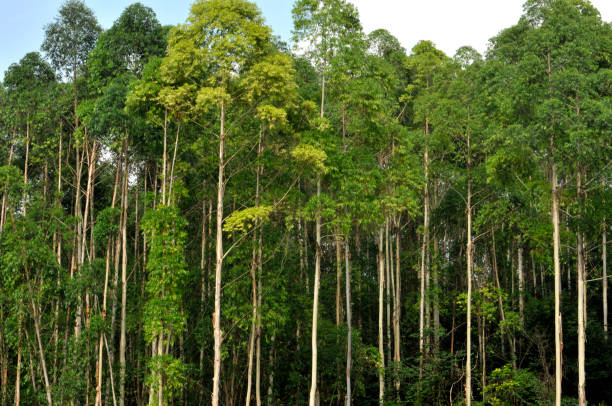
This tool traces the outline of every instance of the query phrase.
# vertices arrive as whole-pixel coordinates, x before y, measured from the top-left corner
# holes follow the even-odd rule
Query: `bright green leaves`
[[[291,156],[301,165],[306,165],[312,168],[316,172],[320,174],[325,174],[327,170],[326,164],[327,156],[326,152],[313,146],[305,144],[302,144],[295,147],[291,152]]]
[[[169,83],[185,80],[194,81],[204,87],[203,78],[209,86],[226,86],[229,79],[243,71],[248,63],[263,52],[263,48],[270,39],[270,30],[265,25],[259,9],[254,4],[244,0],[199,0],[192,5],[191,12],[186,24],[179,26],[172,30],[169,41],[167,56],[162,69],[162,75]],[[183,76],[178,72],[184,72]]]
[[[254,64],[244,78],[242,85],[246,91],[246,95],[245,100],[250,103],[265,100],[268,104],[285,105],[292,103],[296,96],[297,86],[295,82],[295,71],[293,67],[293,62],[289,55],[278,52],[273,52],[265,57],[260,61]]]
[[[206,112],[218,106],[223,102],[228,103],[231,99],[230,95],[226,92],[224,88],[220,87],[202,87],[197,91],[196,104],[197,109],[202,112]]]
[[[485,389],[487,400],[492,406],[502,406],[518,404],[537,404],[546,403],[549,399],[545,399],[545,391],[535,374],[526,369],[514,369],[511,364],[507,364],[502,367],[493,370],[491,374],[490,382]]]
[[[224,222],[223,227],[223,231],[228,232],[236,232],[241,234],[246,232],[252,228],[256,223],[266,222],[273,211],[273,207],[269,206],[258,206],[256,207],[251,207],[246,209],[234,211]]]
[[[262,105],[257,108],[257,112],[256,117],[269,125],[270,129],[273,129],[277,127],[281,127],[287,124],[287,114],[286,110],[270,105]]]
[[[151,342],[161,332],[167,340],[172,334],[179,334],[185,327],[186,321],[182,306],[182,297],[186,281],[187,269],[184,253],[186,234],[184,230],[185,223],[175,208],[161,206],[156,209],[149,211],[142,221],[142,229],[148,237],[150,242],[150,250],[147,260],[148,279],[146,286],[147,300],[144,311],[144,325],[147,342]]]

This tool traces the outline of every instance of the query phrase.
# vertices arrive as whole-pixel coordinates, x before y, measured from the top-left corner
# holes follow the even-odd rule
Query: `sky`
[[[394,35],[408,51],[419,41],[424,39],[431,40],[440,49],[451,57],[460,46],[470,45],[482,53],[486,50],[488,40],[502,30],[516,23],[521,15],[523,0],[348,0],[359,8],[363,29],[367,33],[379,28],[384,28]],[[64,0],[0,0],[0,79],[11,63],[18,62],[26,53],[39,50],[44,37],[44,26],[54,20]],[[292,25],[291,12],[293,0],[255,0],[272,30],[285,41],[290,42]],[[143,4],[152,8],[162,24],[174,25],[185,21],[192,0],[139,0]],[[103,28],[109,28],[125,8],[137,0],[83,0],[94,12]],[[604,21],[612,22],[612,0],[590,0],[598,8]]]

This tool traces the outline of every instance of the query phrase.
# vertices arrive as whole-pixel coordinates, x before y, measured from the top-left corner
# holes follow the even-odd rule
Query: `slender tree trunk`
[[[378,266],[379,270],[378,281],[379,296],[378,311],[378,346],[380,359],[379,372],[379,404],[383,405],[384,401],[385,383],[385,377],[384,372],[385,364],[384,349],[383,314],[385,275],[385,264],[383,246],[383,236],[384,231],[383,226],[380,226],[378,233]]]
[[[311,383],[309,397],[309,406],[316,406],[317,394],[318,394],[317,385],[317,376],[318,372],[317,365],[318,358],[317,345],[318,319],[319,294],[320,282],[320,272],[322,252],[321,241],[321,216],[320,209],[318,207],[316,217],[315,235],[316,241],[315,272],[314,278],[313,299],[312,330],[312,341],[311,345],[312,349],[311,374]],[[321,193],[321,178],[319,174],[317,181],[317,198],[319,198]]]
[[[603,311],[603,323],[604,333],[606,341],[608,340],[608,314],[607,291],[607,232],[607,228],[605,220],[603,224],[602,241],[602,262],[603,266],[602,273],[602,289]]]
[[[224,252],[223,251],[223,237],[222,233],[223,215],[223,203],[225,187],[224,175],[225,163],[224,159],[225,147],[225,103],[221,102],[221,109],[219,151],[219,165],[218,184],[216,230],[216,255],[215,278],[215,307],[213,317],[214,341],[214,356],[213,379],[212,406],[219,406],[221,355],[222,336],[221,325],[221,276]]]
[[[486,315],[483,310],[481,325],[481,343],[482,341],[481,348],[481,380],[482,396],[483,404],[486,404],[485,400],[486,376]]]
[[[532,277],[533,285],[533,292],[534,298],[537,294],[537,282],[536,267],[535,258],[533,252],[532,252],[530,256],[531,262]]]
[[[269,371],[268,378],[267,401],[267,405],[272,406],[274,399],[274,384],[275,368],[274,363],[276,356],[276,350],[274,346],[276,338],[276,332],[273,332],[271,336],[270,341],[271,347],[269,352],[268,367]]]
[[[21,325],[19,325],[18,329],[19,329],[17,345],[17,359],[15,380],[14,399],[14,406],[20,406],[20,393],[21,371],[22,350],[21,343]],[[19,319],[20,323],[21,324],[21,315]]]
[[[338,234],[338,230],[336,230],[335,235],[336,261],[336,318],[336,326],[339,326],[342,320],[341,295],[341,288],[342,266],[342,253],[341,242],[340,238]]]
[[[493,229],[492,234],[492,246],[491,250],[492,266],[495,278],[496,285],[498,292],[498,302],[501,320],[505,327],[503,331],[504,336],[507,338],[511,351],[511,356],[514,368],[516,368],[516,356],[514,342],[510,336],[510,333],[506,325],[506,321],[502,292],[499,276],[496,251],[496,247],[495,234]]]
[[[428,164],[429,159],[428,152],[428,148],[426,145],[424,155],[424,176],[425,180],[424,191],[424,214],[423,231],[421,253],[421,264],[419,277],[420,281],[420,293],[419,316],[419,381],[421,381],[423,376],[424,346],[425,309],[425,283],[426,265],[428,245],[429,235],[429,209]],[[426,124],[425,131],[426,137],[429,133],[429,122],[426,117]]]
[[[524,329],[524,280],[523,257],[522,237],[519,235],[518,239],[517,258],[518,287],[519,299],[519,314],[521,329]]]
[[[554,132],[550,135],[551,167],[551,193],[552,197],[551,218],[553,229],[553,247],[554,281],[555,309],[554,317],[555,319],[555,406],[561,406],[562,392],[562,320],[560,303],[561,293],[561,279],[560,246],[559,213],[560,212],[558,183],[557,164],[554,160],[555,158]],[[551,50],[547,51],[547,75],[549,82],[549,94],[552,95],[552,83]],[[552,132],[554,129],[555,123],[552,117],[550,125]]]
[[[258,316],[259,312],[258,299],[258,295],[256,279],[256,272],[260,262],[258,259],[258,247],[261,252],[261,229],[258,234],[256,231],[253,235],[253,244],[250,270],[252,290],[252,316],[250,337],[249,341],[248,364],[247,390],[246,405],[250,405],[251,397],[252,376],[255,341],[258,341],[258,346],[260,343],[258,336]],[[256,179],[255,206],[258,207],[260,203],[260,179],[262,168],[260,160],[263,148],[262,142],[263,134],[263,129],[261,129],[259,139],[257,157],[258,164],[256,171]],[[259,361],[260,351],[258,351],[258,363],[256,381],[256,404],[259,406],[261,403],[260,390],[260,374]],[[257,236],[259,233],[259,247],[256,246]]]
[[[0,209],[0,233],[2,233],[3,227],[6,221],[6,214],[8,203],[8,179],[4,186],[3,193],[2,201],[2,205]],[[14,149],[14,142],[16,135],[16,130],[14,127],[11,142],[11,146],[9,152],[9,158],[8,156],[7,166],[11,166]]]
[[[399,371],[401,359],[400,349],[401,339],[400,325],[401,311],[401,283],[400,260],[400,232],[397,228],[395,241],[396,245],[395,256],[395,287],[396,291],[395,296],[395,303],[393,323],[394,337],[394,361],[396,365],[395,381],[396,397],[399,402],[399,397],[401,381],[399,377]]]
[[[75,270],[79,276],[82,270],[82,264],[80,264],[81,252],[84,248],[82,245],[82,238],[83,224],[84,220],[81,205],[81,184],[84,158],[87,140],[84,141],[82,153],[78,143],[75,149],[76,155],[76,173],[75,196],[75,211],[74,215],[78,219],[76,227],[75,240],[75,248],[73,251],[71,262],[71,279],[74,275]],[[75,326],[74,335],[77,340],[80,338],[82,327],[82,311],[83,307],[81,289],[79,289],[77,295],[77,308],[75,316]]]
[[[435,260],[435,264],[432,266],[433,280],[433,290],[432,294],[433,298],[433,329],[434,333],[433,337],[434,345],[434,352],[437,357],[439,352],[440,322],[440,314],[439,285],[439,247],[438,238],[435,237],[435,233],[434,231],[433,246],[433,251]]]
[[[200,317],[205,318],[205,303],[207,292],[207,212],[207,199],[203,197],[202,202],[202,214],[201,259],[200,263],[201,277]],[[200,403],[204,403],[204,392],[205,392],[203,379],[204,375],[204,369],[205,349],[203,336],[200,344],[199,367],[202,384],[200,394]]]
[[[126,347],[127,343],[126,338],[127,302],[127,231],[126,227],[127,219],[128,180],[129,176],[128,165],[128,154],[127,147],[128,143],[126,139],[126,147],[124,153],[124,171],[121,206],[122,213],[121,234],[121,255],[122,259],[121,270],[122,292],[121,301],[121,317],[120,336],[119,359],[120,366],[119,389],[119,402],[120,406],[124,406],[125,402],[126,357]]]
[[[390,304],[391,296],[391,291],[390,287],[393,283],[391,276],[392,274],[390,268],[390,259],[389,236],[388,217],[385,221],[385,274],[386,318],[386,327],[387,349],[387,361],[391,362],[392,358],[391,343],[391,302]]]
[[[586,275],[585,262],[584,237],[580,227],[578,227],[577,236],[577,246],[576,250],[577,266],[577,279],[576,279],[578,295],[577,300],[578,313],[577,317],[578,339],[578,402],[579,406],[586,406],[587,402],[586,399],[585,382],[586,378],[585,373],[585,355],[586,333]],[[577,176],[577,188],[579,199],[583,197],[582,184],[582,170],[579,168]]]
[[[39,353],[45,388],[45,392],[48,405],[52,406],[53,404],[51,393],[51,387],[48,375],[45,358],[41,336],[40,325],[40,314],[39,310],[35,304],[34,300],[34,296],[31,285],[28,279],[28,283],[30,290],[30,298],[33,314],[34,323]],[[30,273],[27,270],[26,273]]]
[[[473,256],[472,225],[472,218],[471,189],[472,187],[470,173],[471,166],[470,147],[470,137],[468,133],[467,143],[468,149],[468,180],[467,203],[466,211],[467,217],[467,245],[466,249],[467,261],[467,271],[466,275],[467,289],[466,339],[466,359],[465,374],[466,378],[465,385],[465,400],[467,406],[471,405],[472,392],[471,385],[471,312],[472,290],[472,278]]]
[[[561,406],[562,382],[562,325],[560,305],[561,285],[560,248],[559,215],[559,204],[557,172],[557,165],[553,162],[552,167],[551,188],[552,186],[552,208],[553,242],[554,277],[555,295],[555,386],[556,390],[555,395],[555,406]]]
[[[345,283],[347,330],[347,350],[346,373],[346,391],[345,406],[350,406],[352,402],[351,387],[351,374],[352,352],[352,325],[351,302],[351,286],[350,263],[350,257],[348,235],[344,240],[345,271]]]

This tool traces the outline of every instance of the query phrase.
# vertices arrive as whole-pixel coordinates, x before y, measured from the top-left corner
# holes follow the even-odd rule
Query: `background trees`
[[[211,392],[213,404],[446,404],[457,402],[491,404],[541,404],[575,398],[579,404],[603,402],[610,398],[608,365],[612,357],[607,331],[607,236],[610,222],[611,100],[611,28],[587,1],[526,2],[523,18],[494,37],[484,58],[466,46],[450,57],[421,40],[408,54],[385,29],[363,34],[356,8],[342,0],[297,1],[294,8],[295,36],[305,51],[296,56],[270,34],[256,5],[242,0],[202,0],[195,3],[184,26],[162,27],[151,9],[138,4],[128,6],[112,27],[102,33],[91,11],[77,0],[64,3],[56,20],[47,27],[43,47],[50,64],[38,53],[29,53],[7,70],[0,91],[0,182],[0,404],[207,404]]]

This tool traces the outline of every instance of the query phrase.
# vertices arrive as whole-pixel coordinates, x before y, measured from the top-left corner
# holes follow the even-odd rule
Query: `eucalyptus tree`
[[[96,100],[92,119],[101,135],[112,134],[110,138],[99,140],[112,150],[117,150],[117,175],[121,172],[124,179],[128,177],[127,159],[129,155],[130,137],[138,140],[142,137],[139,132],[146,129],[145,123],[134,115],[124,112],[129,87],[132,81],[142,76],[144,66],[151,58],[162,56],[165,50],[166,34],[152,9],[137,3],[126,8],[110,29],[100,34],[95,47],[88,56],[87,67],[90,73],[90,85],[102,94]],[[127,343],[127,287],[128,283],[126,246],[121,251],[121,313],[119,359],[120,363],[119,384],[119,400],[122,405],[125,400],[126,359]],[[125,222],[128,216],[126,200],[127,189],[121,188],[121,225],[115,246],[115,254],[118,259],[120,247],[127,244]],[[102,346],[103,338],[101,334],[99,345],[97,402],[101,402]],[[111,253],[111,242],[109,238],[106,249],[106,271],[108,275]],[[106,291],[105,289],[102,313],[106,316]],[[110,210],[114,209],[115,201],[113,197]],[[113,188],[117,191],[117,181]],[[114,298],[116,288],[112,290]]]
[[[472,286],[474,262],[473,214],[476,206],[473,202],[475,173],[477,169],[478,157],[475,153],[478,149],[482,137],[478,133],[478,111],[475,107],[476,95],[476,82],[481,60],[480,55],[473,49],[469,47],[463,47],[458,50],[453,63],[447,66],[447,78],[442,86],[438,83],[440,95],[439,100],[432,114],[434,125],[433,133],[441,144],[447,145],[447,153],[455,153],[453,158],[449,158],[458,166],[460,171],[465,171],[465,198],[461,196],[465,202],[466,224],[466,282],[467,286],[466,311],[466,353],[465,376],[465,404],[470,405],[472,397],[471,374],[472,367],[471,356]],[[451,174],[447,182],[451,184],[455,182],[450,167]],[[463,176],[459,176],[459,181],[463,183]]]
[[[429,284],[430,273],[427,264],[427,257],[429,249],[430,231],[430,166],[431,122],[432,114],[437,104],[436,80],[441,71],[448,62],[448,57],[441,51],[435,48],[434,44],[429,41],[420,41],[413,49],[406,63],[412,74],[412,81],[406,88],[406,98],[412,101],[413,107],[413,124],[422,130],[424,147],[423,156],[424,189],[423,194],[423,230],[419,278],[420,282],[419,329],[419,352],[420,356],[419,369],[420,377],[423,372],[423,360],[425,349],[426,288]]]
[[[78,103],[77,84],[77,77],[81,70],[86,64],[89,52],[94,48],[98,36],[102,30],[92,10],[86,6],[82,0],[67,0],[62,6],[54,22],[49,24],[45,28],[45,38],[41,47],[56,69],[67,78],[71,78],[73,86],[75,118],[75,132],[78,125],[78,118],[76,112]]]
[[[43,231],[35,227],[36,219],[42,223],[42,219],[38,210],[28,216],[28,207],[37,199],[36,192],[30,183],[31,151],[33,143],[43,143],[42,121],[46,119],[43,108],[45,103],[52,95],[51,89],[56,82],[55,74],[50,66],[35,52],[26,54],[18,63],[10,65],[5,74],[4,83],[7,96],[13,106],[13,113],[16,119],[13,123],[13,139],[19,132],[23,137],[23,165],[20,207],[8,208],[8,189],[4,188],[3,209],[4,223],[10,215],[11,236],[3,235],[5,256],[3,270],[12,269],[13,277],[5,276],[12,286],[20,288],[22,296],[14,305],[19,308],[18,336],[21,337],[24,324],[23,315],[27,307],[23,307],[24,298],[28,298],[37,342],[37,350],[41,367],[46,399],[49,405],[53,405],[51,384],[43,342],[43,332],[40,291],[50,265],[45,262],[51,249],[43,242],[45,237]],[[17,356],[18,362],[15,385],[15,402],[19,404],[20,394],[20,362],[23,350],[20,338],[17,344]],[[34,244],[39,245],[40,264],[36,265],[36,256],[34,246],[26,247],[18,242],[29,240]],[[3,183],[7,186],[10,181],[10,157],[8,170]]]
[[[79,98],[77,84],[78,77],[86,63],[88,55],[95,45],[96,40],[101,30],[92,10],[79,0],[68,0],[60,9],[55,21],[45,27],[45,38],[41,47],[56,70],[72,81],[74,112],[74,134],[78,133],[79,123],[78,110]],[[81,184],[83,161],[87,148],[81,149],[78,141],[75,145],[76,163],[75,178],[75,196],[74,215],[80,219],[76,226],[76,237],[75,244],[78,248],[72,252],[71,267],[75,266],[81,275],[83,246],[84,236],[82,232],[87,222],[82,218]],[[79,295],[75,317],[75,338],[80,336],[82,324],[82,301]],[[92,173],[91,167],[88,174]]]
[[[224,256],[223,243],[223,219],[226,163],[225,159],[226,139],[232,128],[227,126],[229,120],[234,119],[232,107],[238,96],[234,85],[236,77],[248,71],[251,65],[264,55],[264,51],[270,40],[270,29],[265,25],[260,12],[254,4],[244,0],[201,0],[193,4],[186,24],[177,27],[171,31],[167,55],[162,66],[162,77],[171,84],[184,83],[185,88],[194,101],[195,111],[206,111],[214,108],[219,115],[215,120],[219,126],[219,142],[216,226],[215,306],[213,316],[214,338],[214,366],[212,400],[213,406],[219,405],[219,398],[222,332],[221,327],[221,282]]]
[[[601,55],[606,53],[605,27],[597,11],[588,3],[559,0],[544,4],[529,1],[525,7],[525,14],[517,25],[501,33],[494,41],[490,57],[513,64],[514,68],[510,73],[521,86],[517,91],[528,95],[513,106],[518,111],[523,112],[527,106],[530,113],[522,115],[521,120],[523,125],[532,136],[534,149],[545,159],[540,159],[550,176],[551,220],[553,231],[553,257],[555,281],[555,336],[556,404],[561,404],[562,376],[562,330],[560,305],[561,283],[560,180],[573,177],[572,170],[576,171],[575,176],[580,184],[582,162],[575,154],[582,149],[584,136],[588,133],[581,125],[581,110],[585,101],[589,96],[589,91],[582,85],[587,77],[608,64]],[[585,273],[581,258],[578,262],[579,272],[578,324],[579,348],[579,403],[586,403],[584,368],[584,301]],[[578,232],[578,257],[583,256],[580,240],[582,238]],[[574,120],[565,120],[569,116],[574,116]]]
[[[292,10],[294,25],[293,37],[296,43],[303,42],[307,44],[306,57],[312,61],[320,76],[321,97],[320,102],[320,113],[321,125],[325,126],[325,115],[326,79],[332,58],[341,50],[350,46],[352,40],[361,35],[361,26],[356,8],[352,5],[343,0],[297,0]],[[309,402],[311,406],[315,404],[317,393],[317,333],[318,303],[319,288],[317,282],[320,278],[321,250],[321,217],[317,215],[315,228],[316,238],[315,273],[315,284],[313,292],[313,309],[311,379]],[[317,179],[317,196],[320,196],[321,188],[321,180]],[[337,288],[337,298],[336,303],[339,308],[340,296]]]

